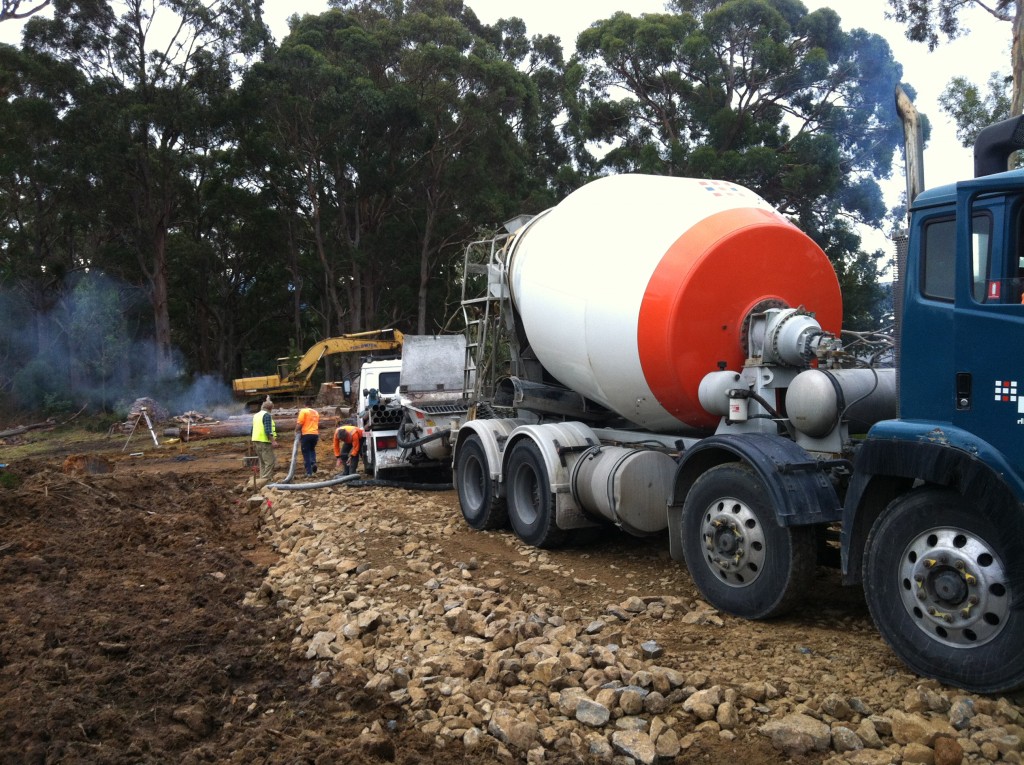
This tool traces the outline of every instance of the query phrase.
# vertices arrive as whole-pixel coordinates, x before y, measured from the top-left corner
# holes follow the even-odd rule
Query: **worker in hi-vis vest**
[[[268,397],[261,407],[260,411],[254,414],[251,440],[260,464],[260,478],[268,480],[272,477],[276,460],[273,448],[277,445],[276,425],[271,414],[273,404]]]
[[[317,471],[316,449],[319,438],[319,414],[317,410],[309,407],[304,407],[299,411],[297,419],[296,426],[300,434],[300,446],[304,462],[305,474],[312,477]]]

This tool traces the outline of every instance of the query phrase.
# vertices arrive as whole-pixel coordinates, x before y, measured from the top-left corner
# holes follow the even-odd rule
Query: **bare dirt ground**
[[[363,677],[335,677],[328,687],[311,682],[315,667],[291,647],[297,626],[293,616],[272,605],[257,610],[244,605],[245,594],[255,592],[279,556],[261,541],[259,514],[245,512],[245,495],[236,488],[252,474],[243,464],[245,440],[146,449],[142,457],[123,454],[121,439],[99,439],[74,451],[108,458],[113,472],[93,475],[64,471],[68,448],[7,463],[0,497],[0,763],[485,763],[498,761],[494,748],[465,752],[457,740],[441,750],[386,693],[365,691]],[[722,617],[718,626],[682,625],[677,621],[646,624],[642,637],[658,641],[675,661],[695,671],[770,680],[797,702],[835,690],[867,699],[877,708],[896,705],[915,682],[874,632],[860,593],[840,587],[835,573],[821,571],[814,601],[793,617],[766,625]],[[668,559],[664,538],[640,540],[618,535],[609,540],[549,553],[554,565],[572,570],[557,586],[565,602],[599,613],[611,602],[657,590],[695,601],[698,596],[684,569]],[[755,733],[736,737],[700,736],[675,761],[709,763],[818,763],[826,752],[788,757]],[[506,534],[480,534],[464,528],[440,541],[453,560],[474,554],[490,568],[518,568],[523,589],[551,584],[544,571],[522,569],[523,548]],[[374,544],[374,528],[366,529],[366,550],[372,564],[384,566],[395,547],[389,540]],[[458,515],[455,492],[434,492],[434,502]],[[359,734],[376,723],[387,735],[368,744]],[[545,760],[587,762],[583,752]],[[395,490],[395,515],[408,493]]]
[[[351,751],[349,744],[365,726],[392,713],[383,701],[352,686],[345,694],[312,692],[309,687],[310,666],[288,649],[293,625],[270,608],[256,612],[241,605],[245,593],[258,587],[274,555],[258,543],[253,517],[239,513],[240,497],[229,490],[247,476],[242,464],[245,444],[228,444],[161,456],[154,450],[143,458],[120,456],[121,440],[96,443],[90,454],[108,451],[115,470],[106,476],[62,473],[64,453],[18,461],[5,468],[21,480],[15,489],[0,489],[0,718],[0,763],[336,762],[429,762],[431,742],[413,731],[397,736],[393,749],[377,752]]]

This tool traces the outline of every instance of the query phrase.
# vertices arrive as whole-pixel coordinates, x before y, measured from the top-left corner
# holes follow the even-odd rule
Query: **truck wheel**
[[[524,542],[530,545],[543,548],[556,547],[564,541],[565,533],[555,525],[555,508],[545,464],[538,448],[533,441],[525,439],[516,443],[511,452],[507,463],[506,484],[508,515],[513,531]]]
[[[968,502],[955,491],[927,487],[896,498],[874,524],[867,539],[863,564],[865,596],[874,622],[888,645],[913,672],[978,693],[989,694],[1007,692],[1024,685],[1024,611],[1011,605],[1022,593],[1012,591],[1010,569],[1013,564],[1007,544],[1014,537],[1009,517],[1001,530],[972,510]]]
[[[696,585],[707,600],[718,609],[749,619],[766,619],[790,611],[803,597],[812,582],[816,561],[816,537],[812,526],[783,527],[779,525],[763,482],[748,465],[728,462],[710,469],[696,480],[685,501],[679,530],[685,562]]]
[[[455,480],[463,516],[470,527],[479,530],[497,529],[505,527],[509,521],[505,501],[494,496],[494,491],[485,450],[479,436],[471,433],[458,448],[455,463]]]

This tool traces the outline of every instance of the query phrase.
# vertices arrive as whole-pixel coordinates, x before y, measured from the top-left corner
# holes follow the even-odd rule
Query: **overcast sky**
[[[904,67],[904,79],[918,91],[917,108],[931,118],[934,132],[925,157],[925,179],[928,187],[970,177],[973,171],[972,154],[957,143],[954,125],[939,110],[936,99],[953,76],[962,75],[982,85],[992,71],[1008,72],[1010,24],[995,21],[981,10],[968,14],[970,32],[960,40],[943,44],[930,54],[924,44],[907,42],[900,25],[885,19],[888,0],[803,0],[808,8],[832,7],[841,15],[843,29],[861,27],[884,36],[893,48],[895,57]],[[620,9],[636,15],[665,10],[664,0],[510,0],[464,0],[484,23],[491,23],[502,17],[517,16],[525,21],[528,34],[554,34],[561,38],[563,46],[569,53],[580,31],[593,21],[609,17]],[[264,18],[279,41],[287,32],[287,18],[296,13],[318,13],[328,9],[327,0],[264,0]],[[10,21],[0,23],[0,41],[17,43],[20,25]],[[898,195],[903,186],[901,177],[887,196]],[[894,107],[893,120],[898,119]]]

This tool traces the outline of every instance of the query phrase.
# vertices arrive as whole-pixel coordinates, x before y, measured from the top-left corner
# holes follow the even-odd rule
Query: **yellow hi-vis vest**
[[[276,424],[269,412],[261,410],[254,415],[251,440],[255,442],[262,442],[269,443],[272,439],[276,441]],[[271,425],[271,433],[268,434],[265,427],[265,421],[264,417],[269,418]]]

